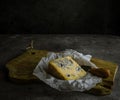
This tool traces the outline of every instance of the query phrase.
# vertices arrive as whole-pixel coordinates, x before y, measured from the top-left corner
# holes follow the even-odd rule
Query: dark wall
[[[104,33],[113,34],[119,34],[120,30],[119,29],[119,16],[118,18],[119,13],[117,3],[113,0],[2,0],[0,4],[0,26],[1,24],[0,31],[3,33],[52,33],[95,33],[106,34]]]

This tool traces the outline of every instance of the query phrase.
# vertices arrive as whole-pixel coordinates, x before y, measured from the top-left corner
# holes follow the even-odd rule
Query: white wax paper
[[[81,78],[77,80],[62,80],[58,79],[51,75],[46,72],[46,70],[48,67],[48,65],[49,61],[54,59],[66,56],[72,56],[76,61],[78,63],[81,65],[85,65],[95,67],[93,68],[97,68],[97,66],[90,61],[90,60],[92,56],[90,55],[83,55],[83,54],[71,49],[67,49],[67,50],[57,53],[53,52],[49,52],[47,56],[48,57],[43,57],[40,61],[36,67],[33,72],[33,75],[37,76],[37,77],[45,83],[52,87],[53,88],[54,88],[60,91],[80,91],[82,92],[90,89],[94,87],[96,84],[101,82],[103,80],[100,77],[94,76],[91,74],[87,72],[87,75],[82,78]]]

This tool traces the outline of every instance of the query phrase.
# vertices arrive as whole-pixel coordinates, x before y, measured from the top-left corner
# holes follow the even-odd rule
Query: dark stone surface
[[[84,34],[79,35],[75,35],[71,34],[63,35],[58,34],[56,35],[50,34],[46,35],[32,34],[21,34],[23,35],[16,34],[12,35],[6,34],[8,35],[0,35],[0,70],[7,72],[5,68],[5,64],[11,59],[12,59],[18,55],[20,55],[30,43],[31,40],[34,40],[34,47],[37,49],[43,49],[55,51],[59,51],[67,49],[74,49],[85,54],[90,54],[94,57],[114,62],[116,62],[119,66],[120,62],[120,37],[116,36],[108,35],[87,35],[89,34],[83,35]],[[38,84],[17,84],[13,83],[8,80],[3,79],[3,72],[0,71],[0,99],[3,100],[51,100],[120,100],[120,91],[119,93],[120,85],[120,70],[118,67],[118,71],[115,80],[112,93],[111,95],[103,96],[94,96],[94,95],[77,92],[60,92],[50,87],[42,82]]]
[[[102,34],[119,34],[120,30],[119,27],[119,3],[115,1],[118,1],[116,0],[67,0],[19,0],[1,0],[0,3],[0,33],[37,33],[41,34],[46,33],[73,33],[89,33],[89,34],[93,33]]]

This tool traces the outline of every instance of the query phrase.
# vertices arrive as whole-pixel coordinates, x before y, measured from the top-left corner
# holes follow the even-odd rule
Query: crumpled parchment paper
[[[82,92],[90,89],[94,87],[96,84],[101,82],[102,80],[101,78],[93,75],[89,73],[84,77],[77,80],[62,80],[58,79],[53,76],[49,74],[45,71],[48,67],[48,65],[49,61],[54,59],[66,56],[72,56],[78,64],[83,65],[91,66],[95,68],[97,68],[97,66],[90,61],[90,60],[92,56],[90,55],[83,55],[83,54],[71,49],[67,49],[67,50],[57,53],[53,52],[49,52],[47,56],[48,57],[43,57],[40,61],[36,67],[33,72],[33,75],[37,76],[37,77],[45,83],[52,87],[53,88],[54,88],[60,91],[78,91]]]

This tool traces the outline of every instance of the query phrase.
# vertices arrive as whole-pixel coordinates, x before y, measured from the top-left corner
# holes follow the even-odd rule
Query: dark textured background
[[[119,26],[119,3],[114,0],[1,0],[0,3],[0,25],[1,25],[0,29],[0,33],[41,33],[39,34],[48,33],[89,33],[89,34],[93,33],[106,34],[116,34],[118,35],[120,31]]]

